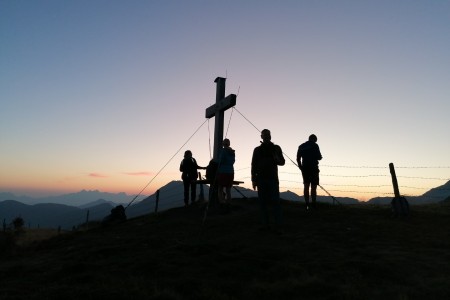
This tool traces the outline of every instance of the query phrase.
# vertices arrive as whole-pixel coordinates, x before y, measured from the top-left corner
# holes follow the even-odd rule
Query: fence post
[[[86,221],[86,229],[88,229],[89,215],[89,210],[87,210]]]
[[[400,194],[396,175],[393,163],[390,163],[389,165],[392,178],[393,185],[394,191],[395,196],[391,203],[393,214],[394,217],[403,216],[408,216],[409,214],[409,204],[405,197],[400,196]]]
[[[160,190],[157,190],[156,195],[155,210],[154,212],[157,213],[158,209],[159,202],[159,198]]]
[[[397,179],[393,163],[390,163],[389,166],[392,179],[393,186],[394,192],[395,197],[398,198],[400,197],[400,194]]]

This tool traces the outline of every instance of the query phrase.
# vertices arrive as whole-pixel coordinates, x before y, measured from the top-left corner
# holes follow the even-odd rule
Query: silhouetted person
[[[102,224],[104,225],[117,222],[122,222],[127,220],[126,214],[125,213],[125,209],[123,205],[119,205],[111,209],[110,215],[109,215],[102,220]]]
[[[206,174],[205,176],[207,180],[211,181],[211,185],[217,184],[216,183],[217,179],[217,175],[218,163],[212,159],[206,168]]]
[[[218,191],[217,182],[217,175],[218,163],[213,159],[211,159],[206,169],[205,176],[207,180],[208,180],[210,184],[209,191],[209,203],[214,205],[218,204],[218,195],[217,189]]]
[[[285,162],[281,148],[277,145],[271,142],[271,135],[268,129],[261,130],[262,141],[260,146],[256,147],[253,152],[251,167],[252,183],[253,189],[258,191],[258,195],[262,216],[263,229],[269,229],[269,215],[267,206],[271,204],[276,224],[279,230],[282,223],[282,216],[279,189],[278,166],[283,166]]]
[[[297,162],[302,174],[304,186],[304,197],[307,209],[309,209],[310,204],[309,201],[309,189],[311,186],[311,193],[312,207],[315,208],[316,206],[317,190],[317,185],[319,185],[319,163],[318,161],[322,159],[322,156],[319,147],[317,143],[317,139],[316,135],[312,134],[309,137],[308,141],[302,144],[298,147],[297,156]]]
[[[234,177],[234,170],[233,166],[235,162],[235,151],[230,146],[230,139],[223,139],[223,147],[219,154],[219,161],[217,173],[218,191],[218,196],[219,202],[223,209],[228,213],[231,199],[231,188],[233,183]],[[225,188],[226,198],[224,195],[224,187]]]
[[[191,204],[194,204],[196,200],[196,181],[198,177],[198,169],[206,169],[206,167],[200,167],[192,156],[192,152],[190,150],[186,150],[184,156],[184,158],[180,164],[180,169],[179,169],[182,173],[182,178],[184,186],[184,200],[185,206],[189,206],[189,193],[191,196]]]

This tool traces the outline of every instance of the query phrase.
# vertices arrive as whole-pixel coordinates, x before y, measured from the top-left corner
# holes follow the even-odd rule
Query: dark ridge
[[[227,299],[445,299],[450,293],[450,268],[443,267],[449,260],[450,206],[437,204],[415,207],[408,218],[392,218],[389,207],[366,205],[332,205],[320,203],[316,211],[306,211],[304,205],[294,202],[283,202],[284,232],[273,230],[259,231],[259,208],[256,199],[240,200],[234,199],[231,213],[223,214],[210,208],[204,222],[204,207],[175,208],[161,213],[136,217],[124,222],[102,227],[91,226],[89,230],[61,234],[55,238],[21,247],[13,247],[0,257],[0,295],[3,300],[15,299]],[[12,243],[4,238],[1,243]]]

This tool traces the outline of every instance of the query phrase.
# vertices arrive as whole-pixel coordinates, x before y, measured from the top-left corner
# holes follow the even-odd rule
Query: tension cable
[[[234,109],[246,120],[259,132],[261,131],[247,118],[238,110],[236,108],[232,108]],[[335,201],[340,204],[342,204],[339,201],[326,190],[320,185],[318,185],[321,189]],[[295,166],[299,167],[297,163],[292,160],[286,153],[282,152]]]
[[[153,181],[163,170],[172,160],[181,150],[192,138],[200,129],[208,120],[207,118],[195,131],[188,139],[176,152],[167,162],[157,173],[145,186],[133,199],[125,208],[125,209],[129,207],[142,193]]]

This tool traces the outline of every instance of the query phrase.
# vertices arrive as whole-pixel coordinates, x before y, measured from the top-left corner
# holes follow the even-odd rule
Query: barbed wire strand
[[[194,133],[169,160],[134,198],[127,206],[128,207],[141,194],[162,171],[178,153],[198,131],[203,126],[206,121],[208,121],[209,143],[210,158],[211,156],[211,139],[210,134],[209,119],[206,119]],[[387,166],[368,166],[364,165],[358,166],[334,165],[322,165],[320,167],[329,168],[365,169],[387,169]],[[388,175],[375,174],[363,175],[351,175],[329,174],[321,174],[321,176],[328,177],[355,178],[384,177]],[[449,166],[396,166],[397,169],[446,169],[450,168]],[[237,109],[238,108],[233,107],[232,108],[225,137],[227,136],[229,129],[234,109],[250,124],[260,133],[260,129]],[[399,178],[434,180],[450,180],[449,178],[424,177],[418,176],[396,176]],[[369,192],[342,190],[331,190],[329,191],[344,192],[370,193],[377,194],[375,193],[384,194],[393,194],[391,193]],[[349,186],[365,188],[366,187],[387,187],[388,185],[369,186],[353,185],[338,185],[328,184],[334,186]],[[283,153],[294,166],[298,167],[297,163],[292,160],[289,155],[283,152]],[[335,200],[335,198],[326,190],[320,185],[319,186],[324,192]],[[299,175],[301,173],[286,172],[280,172],[280,174]],[[403,188],[424,189],[427,189],[423,188],[399,186]],[[251,168],[247,167],[235,171],[240,171]],[[297,180],[293,181],[287,180],[287,182],[298,182]],[[297,188],[301,190],[301,187]]]
[[[379,166],[356,166],[336,165],[321,165],[321,167],[340,168],[353,168],[372,169],[385,169],[390,167],[386,166],[387,167]],[[429,167],[421,166],[395,166],[396,169],[450,169],[450,167],[446,166],[427,166]]]
[[[391,196],[395,193],[391,192],[371,191],[365,191],[345,189],[332,189],[328,192],[354,193],[361,194],[370,194],[387,196]],[[160,195],[165,195],[164,199],[165,206],[170,206],[175,203],[180,201],[179,196],[176,192],[177,190],[176,188],[172,188],[165,191],[165,193]],[[411,197],[416,197],[426,199],[442,199],[442,196],[433,196],[415,195],[407,193],[403,193],[404,196]],[[340,186],[359,187],[363,188],[370,187],[390,187],[390,185],[369,185],[365,186],[355,185],[346,185],[330,184],[326,184],[332,186]],[[281,185],[280,188],[286,189],[291,191],[293,190],[297,190],[301,191],[303,188],[300,186],[289,186]],[[428,188],[420,188],[405,186],[398,186],[401,188],[426,189]],[[448,191],[450,189],[446,188],[435,188],[434,190]],[[280,180],[280,182],[293,182],[295,183],[299,181],[284,180]],[[329,196],[325,192],[317,195],[319,196]],[[239,180],[243,180],[251,177],[242,177],[244,178],[239,178]],[[300,197],[302,195],[296,194]]]

